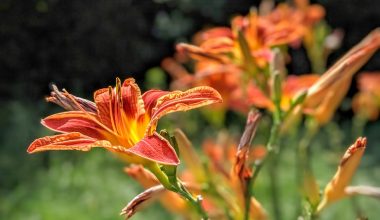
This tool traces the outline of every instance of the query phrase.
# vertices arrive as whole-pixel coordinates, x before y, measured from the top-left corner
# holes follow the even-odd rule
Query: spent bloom
[[[217,103],[222,101],[218,92],[210,87],[195,87],[184,92],[178,91],[172,91],[150,90],[141,95],[141,91],[133,78],[126,79],[123,83],[117,78],[115,87],[110,87],[97,90],[94,94],[94,102],[73,96],[65,91],[61,92],[55,87],[48,100],[62,106],[66,111],[48,116],[40,121],[44,126],[62,134],[40,138],[31,143],[27,151],[31,153],[49,150],[76,150],[87,151],[94,147],[103,147],[115,153],[123,159],[130,163],[145,164],[156,162],[160,164],[178,165],[179,160],[175,151],[168,141],[156,132],[157,121],[163,116],[172,112],[189,110],[213,103]]]

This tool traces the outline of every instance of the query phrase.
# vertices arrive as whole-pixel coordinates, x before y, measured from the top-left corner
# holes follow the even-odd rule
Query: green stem
[[[172,191],[176,189],[175,188],[170,182],[166,174],[162,171],[157,163],[152,163],[148,165],[146,165],[146,168],[150,170],[164,187],[167,189]]]
[[[245,205],[246,203],[244,219],[247,220],[249,219],[250,199],[253,194],[253,186],[263,166],[267,161],[274,162],[277,155],[275,155],[278,151],[278,145],[281,121],[281,117],[276,117],[274,114],[274,119],[275,121],[271,129],[270,136],[267,145],[267,151],[268,149],[267,155],[264,159],[255,163],[253,167],[254,172],[252,177],[247,181],[248,192],[245,196]],[[272,190],[276,187],[275,192],[272,196],[275,213],[275,219],[281,219],[281,214],[278,197],[277,184],[272,181],[276,180],[271,178],[272,184],[271,182]],[[272,175],[277,176],[276,169],[272,169]]]
[[[355,140],[358,137],[363,135],[364,134],[364,130],[366,123],[367,125],[368,120],[364,117],[359,114],[356,114],[353,119],[352,130],[353,139]]]
[[[197,211],[201,217],[202,220],[206,220],[209,219],[207,214],[205,210],[203,208],[201,204],[201,200],[197,198],[194,198],[192,195],[184,186],[179,180],[178,183],[178,187],[176,192],[183,197],[187,199],[190,203]]]
[[[312,172],[311,164],[310,145],[318,130],[318,124],[313,122],[315,121],[309,121],[313,119],[308,119],[310,120],[306,122],[306,131],[303,136],[299,143],[298,147],[296,149],[296,164],[297,162],[296,171],[296,178],[298,186],[298,190],[303,188],[304,174],[306,172]],[[297,211],[296,215],[297,215],[301,212],[302,215],[303,211],[302,204],[302,197],[300,194],[299,199],[299,201],[297,205]],[[315,213],[311,213],[311,217],[315,215],[313,214]],[[306,211],[304,213],[307,213],[307,209]],[[316,211],[312,210],[312,212]]]
[[[162,171],[157,163],[153,163],[147,166],[146,166],[156,177],[160,182],[166,189],[176,193],[178,194],[187,200],[190,204],[198,213],[201,217],[201,219],[205,220],[209,219],[207,214],[203,208],[200,200],[193,197],[192,195],[178,179],[175,179],[177,180],[171,182],[165,173]]]

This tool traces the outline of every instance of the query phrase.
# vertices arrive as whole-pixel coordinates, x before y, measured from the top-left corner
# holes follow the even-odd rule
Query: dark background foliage
[[[86,94],[96,88],[113,82],[115,76],[125,77],[133,76],[139,80],[143,79],[145,71],[152,66],[158,66],[163,57],[169,56],[173,53],[175,42],[189,40],[196,31],[208,26],[229,24],[229,19],[235,14],[246,14],[251,6],[256,6],[258,1],[238,0],[212,0],[208,1],[198,0],[108,0],[94,1],[90,0],[80,1],[42,0],[25,1],[21,0],[2,0],[0,4],[0,71],[1,75],[0,90],[0,96],[2,100],[20,99],[37,100],[48,91],[47,85],[53,81],[68,88],[75,88],[79,90],[85,90]],[[371,30],[380,24],[379,3],[369,0],[352,0],[348,1],[340,0],[328,1],[316,1],[326,7],[328,23],[334,28],[342,28],[346,34],[342,48],[332,55],[331,60],[335,59],[357,42]],[[365,68],[371,70],[380,69],[379,54]],[[309,72],[308,66],[295,66],[294,72]]]

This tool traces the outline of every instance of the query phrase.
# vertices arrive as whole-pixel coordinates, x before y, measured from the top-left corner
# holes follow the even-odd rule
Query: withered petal
[[[136,212],[144,207],[148,203],[153,201],[158,198],[159,194],[160,195],[167,190],[161,185],[157,185],[150,188],[141,193],[136,196],[128,203],[126,207],[123,208],[120,214],[121,215],[125,215],[127,219],[131,218]]]

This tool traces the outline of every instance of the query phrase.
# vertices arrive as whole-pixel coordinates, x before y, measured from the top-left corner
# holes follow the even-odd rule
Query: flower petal
[[[110,128],[113,128],[113,124],[116,124],[119,120],[123,118],[122,113],[123,112],[129,117],[133,118],[137,118],[145,113],[143,99],[142,101],[141,92],[138,86],[133,78],[126,79],[121,86],[120,78],[116,78],[116,87],[114,88],[110,87],[97,90],[94,94],[94,99],[98,109],[98,115],[102,122]]]
[[[325,188],[323,199],[317,208],[317,212],[321,211],[325,206],[346,196],[347,196],[345,189],[351,181],[352,178],[359,164],[365,150],[366,146],[366,138],[359,137],[354,144],[349,147],[342,158],[340,164],[336,173],[332,179]]]
[[[143,94],[142,98],[144,102],[145,109],[149,116],[151,116],[152,112],[152,110],[155,106],[157,102],[157,101],[160,97],[169,93],[169,91],[155,90],[149,90]]]
[[[336,85],[331,86],[330,90],[324,95],[324,98],[317,107],[309,109],[305,109],[304,113],[314,116],[317,121],[320,125],[323,125],[329,122],[333,116],[337,108],[338,108],[350,87],[352,79],[352,77],[344,78],[341,82],[337,82]]]
[[[144,138],[132,147],[126,150],[131,153],[139,156],[146,159],[156,162],[160,164],[174,165],[178,165],[180,162],[177,155],[175,151],[168,141],[161,136],[157,133],[153,133],[153,135]]]
[[[37,139],[31,143],[27,150],[28,153],[32,153],[50,150],[73,150],[88,151],[94,147],[99,147],[112,148],[111,144],[107,141],[99,141],[95,139],[85,136],[80,133],[76,132],[71,132],[73,133],[69,133],[52,136],[49,136]]]
[[[160,97],[157,101],[155,106],[152,110],[151,115],[151,120],[146,130],[148,134],[152,134],[156,127],[158,119],[164,115],[170,113],[178,111],[185,111],[215,103],[219,103],[223,101],[219,93],[214,89],[210,87],[204,86],[200,86],[188,90],[184,92],[180,91],[174,91]]]
[[[184,43],[179,43],[178,45],[177,43],[176,50],[180,53],[184,53],[190,55],[193,59],[198,60],[208,60],[213,61],[219,63],[228,63],[228,59],[224,56],[219,56],[215,54],[210,53],[204,49],[200,47]]]
[[[102,139],[103,137],[101,131],[105,131],[99,124],[94,121],[96,115],[91,113],[86,113],[79,111],[67,111],[69,112],[64,112],[52,115],[45,118],[41,120],[41,123],[48,128],[54,131],[67,133],[68,132],[78,132],[89,137],[97,139]],[[95,117],[92,120],[91,116]]]

